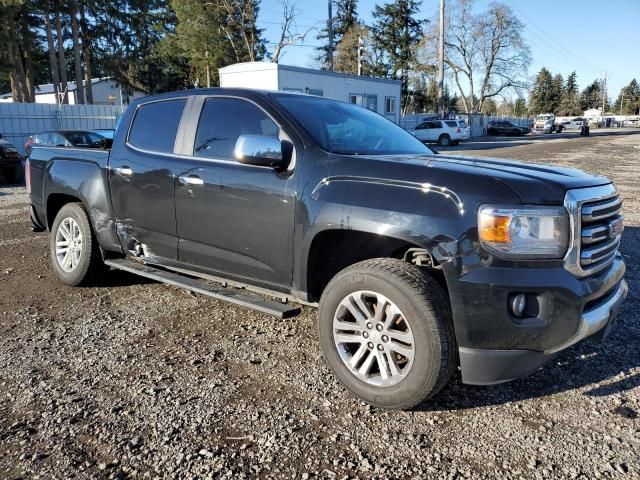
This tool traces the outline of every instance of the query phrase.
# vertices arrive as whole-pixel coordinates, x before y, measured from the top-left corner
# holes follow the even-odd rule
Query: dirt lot
[[[531,377],[504,385],[485,388],[465,386],[456,378],[436,399],[411,412],[376,411],[353,399],[333,378],[319,352],[313,308],[304,307],[302,316],[282,321],[118,272],[108,272],[101,288],[70,289],[57,282],[50,267],[46,235],[30,233],[25,188],[0,187],[0,478],[306,478],[318,476],[324,478],[640,478],[640,326],[638,322],[640,270],[640,133],[587,138],[562,137],[504,145],[471,144],[458,148],[470,155],[490,155],[579,167],[615,179],[625,201],[626,230],[621,249],[626,258],[631,292],[608,343],[583,342]]]

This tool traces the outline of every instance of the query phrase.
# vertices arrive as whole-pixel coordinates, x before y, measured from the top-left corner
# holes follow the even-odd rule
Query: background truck
[[[572,169],[507,161],[438,155],[401,127],[362,107],[314,96],[233,89],[200,89],[144,98],[133,103],[122,118],[111,151],[35,146],[26,165],[34,229],[50,231],[50,255],[56,275],[69,286],[99,281],[105,268],[113,267],[282,317],[295,316],[300,308],[280,300],[285,299],[318,307],[318,333],[323,355],[338,379],[354,394],[373,405],[388,408],[409,408],[437,393],[460,367],[463,383],[492,384],[515,379],[535,371],[565,349],[588,336],[606,335],[628,290],[624,277],[625,265],[618,251],[623,228],[621,199],[610,180]]]
[[[561,133],[564,129],[563,125],[557,121],[555,115],[551,113],[544,114],[536,115],[535,126],[536,131],[541,131],[544,133]]]

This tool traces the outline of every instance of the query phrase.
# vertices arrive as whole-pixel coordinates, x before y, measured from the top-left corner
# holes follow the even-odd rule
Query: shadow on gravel
[[[109,288],[126,287],[136,285],[141,285],[157,283],[153,280],[120,270],[112,269],[105,273],[93,287],[102,288]]]
[[[590,397],[603,397],[622,393],[640,386],[640,375],[635,375],[611,382],[609,380],[624,372],[640,367],[640,355],[637,348],[640,337],[640,324],[637,313],[640,309],[640,227],[627,227],[623,235],[621,250],[627,265],[626,279],[630,288],[629,294],[609,335],[604,342],[588,339],[561,353],[558,357],[534,374],[526,378],[499,385],[481,387],[462,384],[458,375],[438,394],[431,400],[416,408],[415,411],[438,411],[461,410],[520,401],[533,398],[538,398],[563,392],[591,386],[584,394]]]

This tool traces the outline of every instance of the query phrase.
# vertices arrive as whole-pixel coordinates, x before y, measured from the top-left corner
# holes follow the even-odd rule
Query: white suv
[[[436,143],[441,146],[457,145],[461,141],[470,139],[470,129],[464,120],[442,120],[436,119],[422,122],[411,132],[415,137],[425,143]]]

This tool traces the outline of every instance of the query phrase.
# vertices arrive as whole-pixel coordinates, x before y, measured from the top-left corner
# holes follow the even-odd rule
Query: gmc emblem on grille
[[[614,238],[623,233],[624,229],[623,219],[621,218],[617,218],[609,223],[608,226],[608,232],[609,238]]]

